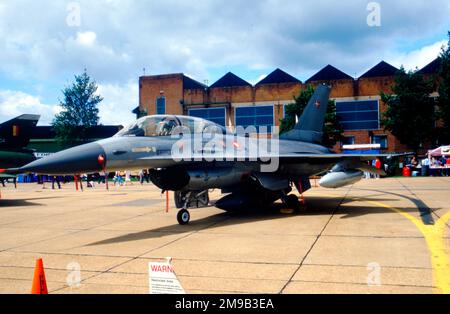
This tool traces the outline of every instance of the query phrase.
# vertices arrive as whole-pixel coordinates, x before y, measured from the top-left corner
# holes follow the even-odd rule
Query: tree
[[[281,120],[280,131],[280,135],[293,129],[296,123],[296,118],[301,116],[315,90],[310,84],[305,90],[302,90],[298,96],[294,97],[294,103],[286,106],[285,118]],[[340,140],[344,131],[337,117],[335,100],[330,100],[328,106],[327,113],[325,117],[323,143],[325,146],[332,147]]]
[[[53,127],[55,131],[58,142],[64,146],[71,146],[86,141],[86,131],[90,128],[99,124],[99,110],[97,106],[104,99],[96,94],[98,87],[96,83],[90,79],[86,71],[80,75],[75,75],[75,80],[72,85],[63,89],[64,100],[60,101],[60,105],[63,109],[60,113],[56,115],[53,121]]]
[[[407,71],[402,67],[395,78],[395,83],[392,89],[393,94],[389,94],[381,93],[381,99],[387,105],[387,109],[382,117],[381,122],[385,129],[389,131],[395,136],[404,144],[416,151],[424,146],[424,144],[434,139],[434,126],[436,119],[434,111],[434,100],[429,96],[433,91],[433,86],[432,82],[427,80],[418,72]]]
[[[439,92],[438,107],[439,105],[438,117],[442,122],[442,128],[439,128],[439,139],[442,144],[450,144],[450,32],[448,32],[449,41],[447,47],[442,49],[440,56],[440,69],[438,75],[440,81],[438,90]]]

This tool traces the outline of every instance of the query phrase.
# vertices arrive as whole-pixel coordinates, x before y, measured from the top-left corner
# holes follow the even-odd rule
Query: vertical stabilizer
[[[327,112],[328,104],[331,88],[325,85],[319,85],[315,91],[298,122],[295,126],[294,129],[280,136],[281,139],[285,139],[316,143],[321,143],[323,135],[324,122],[325,116]]]
[[[40,117],[39,115],[25,114],[4,123],[0,125],[0,148],[13,150],[23,148],[27,146],[30,140],[33,128],[35,128],[37,124]]]

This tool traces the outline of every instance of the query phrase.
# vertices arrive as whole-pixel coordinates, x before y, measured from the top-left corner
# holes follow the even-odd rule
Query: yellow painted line
[[[366,202],[371,204],[389,209],[400,214],[412,222],[418,229],[424,237],[431,255],[431,261],[433,277],[433,284],[441,294],[450,294],[450,252],[446,247],[445,238],[446,224],[450,219],[450,212],[447,213],[432,225],[426,225],[419,219],[399,209],[380,202],[372,201],[357,197],[352,199]],[[334,195],[328,194],[322,194],[322,196],[335,197]]]
[[[450,258],[449,253],[446,249],[445,237],[446,225],[447,222],[450,218],[450,212],[447,213],[432,225],[426,225],[419,219],[399,209],[380,202],[366,200],[362,199],[366,202],[378,206],[384,207],[392,210],[400,214],[409,220],[418,228],[425,238],[428,248],[431,254],[431,261],[433,273],[433,280],[434,286],[436,286],[439,292],[443,294],[450,294]]]

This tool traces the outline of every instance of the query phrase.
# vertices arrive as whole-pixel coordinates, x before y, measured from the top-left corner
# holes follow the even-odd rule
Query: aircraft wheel
[[[286,197],[285,203],[287,207],[295,210],[298,211],[300,210],[301,206],[300,202],[297,196],[293,194],[291,194]]]
[[[190,214],[188,210],[184,209],[183,209],[178,212],[177,217],[178,223],[181,225],[187,225],[189,223],[190,219]]]

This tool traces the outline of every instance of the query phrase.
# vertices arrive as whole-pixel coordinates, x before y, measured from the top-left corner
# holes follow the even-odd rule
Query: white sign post
[[[170,262],[162,263],[155,263],[149,262],[149,286],[150,294],[185,294],[185,292],[177,278],[175,273],[173,267]]]

